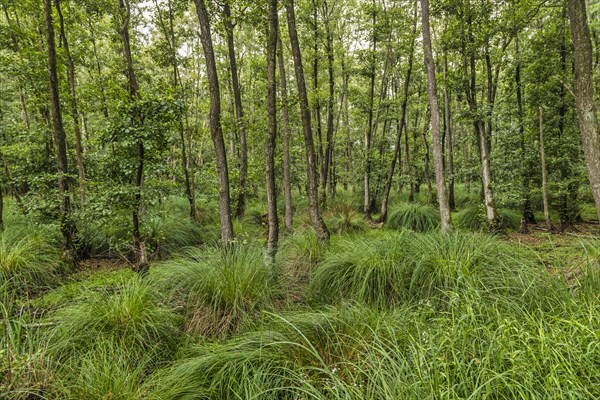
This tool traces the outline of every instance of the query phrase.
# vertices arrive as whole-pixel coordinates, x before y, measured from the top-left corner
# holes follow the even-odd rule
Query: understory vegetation
[[[73,273],[62,266],[54,236],[52,226],[15,228],[8,225],[2,235],[3,302],[0,365],[3,397],[18,399],[47,398],[76,399],[248,399],[549,398],[597,398],[600,394],[600,292],[599,241],[579,235],[517,234],[494,236],[484,232],[470,232],[472,225],[448,234],[424,228],[429,205],[399,205],[384,226],[355,223],[363,228],[339,230],[326,249],[318,242],[312,229],[298,225],[294,233],[283,238],[275,265],[267,260],[262,246],[263,236],[252,219],[238,222],[238,228],[251,234],[225,248],[211,244],[187,246],[183,240],[165,262],[156,257],[147,277],[140,277],[120,262],[109,264],[102,260]],[[325,217],[360,215],[352,206],[335,205]],[[209,223],[193,227],[207,237],[220,228]],[[176,220],[166,227],[165,235],[176,235],[181,226]],[[399,225],[391,217],[401,213],[403,224]],[[470,209],[455,213],[458,220]]]

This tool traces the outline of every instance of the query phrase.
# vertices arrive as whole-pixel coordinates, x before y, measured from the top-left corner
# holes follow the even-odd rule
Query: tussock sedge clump
[[[425,232],[437,229],[440,225],[440,221],[439,212],[433,206],[416,203],[407,203],[392,211],[385,226],[391,229],[408,229],[419,232]]]
[[[137,277],[133,277],[115,288],[114,292],[94,293],[84,302],[80,302],[57,311],[53,319],[57,324],[50,337],[49,351],[59,363],[96,349],[96,346],[103,346],[107,343],[127,350],[132,356],[141,357],[152,353],[158,359],[166,357],[174,350],[179,339],[180,320],[178,316],[161,304],[153,288],[141,281]]]
[[[259,314],[262,308],[269,308],[275,292],[272,269],[267,266],[263,250],[258,246],[233,245],[225,248],[191,249],[184,256],[165,263],[155,270],[153,277],[155,287],[166,293],[169,299],[174,302],[182,300],[186,315],[186,328],[188,332],[211,336],[222,336],[236,331],[245,319]]]
[[[462,210],[456,215],[456,223],[459,228],[474,231],[480,231],[488,228],[484,210],[480,207],[470,207]],[[519,213],[513,210],[501,209],[497,209],[497,212],[500,224],[497,228],[504,230],[519,230],[521,217]]]
[[[324,217],[326,224],[331,231],[340,234],[363,233],[369,228],[363,216],[349,205],[342,204],[338,204],[326,212]]]
[[[18,229],[11,228],[0,232],[0,286],[2,290],[21,295],[23,294],[32,295],[57,283],[60,272],[63,267],[58,250],[49,242],[47,237],[41,232],[36,233],[33,227]]]
[[[499,314],[493,306],[472,302],[470,313],[436,312],[423,306],[404,307],[390,311],[378,311],[360,306],[343,307],[285,316],[268,315],[261,330],[221,343],[195,347],[172,366],[156,372],[156,379],[149,379],[145,389],[150,399],[234,399],[241,398],[264,399],[351,399],[496,398],[597,398],[600,392],[596,379],[600,364],[597,354],[597,334],[600,323],[599,316],[582,307],[569,317],[537,313],[526,315]]]
[[[405,231],[397,233],[384,232],[355,238],[341,239],[331,250],[314,274],[310,286],[316,300],[332,302],[343,300],[353,300],[381,308],[422,300],[447,302],[453,293],[463,293],[491,301],[501,301],[508,304],[525,301],[543,281],[534,262],[529,261],[535,257],[524,250],[513,248],[489,236],[459,233],[446,234],[436,233],[416,235]]]

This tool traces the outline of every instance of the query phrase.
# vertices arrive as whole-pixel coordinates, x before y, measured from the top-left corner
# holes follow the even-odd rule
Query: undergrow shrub
[[[53,320],[58,323],[51,335],[49,349],[55,359],[60,362],[95,349],[97,345],[109,344],[126,349],[133,356],[140,357],[153,354],[157,361],[165,357],[176,348],[179,338],[180,318],[161,303],[153,288],[143,282],[136,276],[109,291],[92,293],[86,301],[62,308],[54,316]]]
[[[258,246],[233,245],[225,248],[193,249],[188,250],[184,257],[178,258],[165,263],[156,269],[153,277],[156,288],[167,293],[172,302],[183,301],[186,314],[186,331],[211,336],[220,336],[236,331],[244,320],[259,314],[260,310],[271,305],[275,291],[272,270],[267,264],[263,250]]]
[[[145,219],[145,227],[147,232],[150,251],[156,256],[162,258],[184,247],[201,245],[205,231],[198,223],[189,219],[189,215],[173,215],[165,211],[149,215]]]
[[[439,211],[431,205],[425,205],[418,203],[407,203],[394,210],[387,219],[386,227],[393,229],[408,229],[419,232],[423,232],[433,230],[438,228],[440,224],[440,220]]]
[[[356,211],[352,206],[343,204],[338,204],[327,211],[324,216],[326,224],[330,231],[338,234],[357,233],[364,232],[369,228],[362,214]]]
[[[314,297],[322,301],[329,302],[342,300],[357,301],[374,306],[381,307],[396,305],[405,300],[410,280],[410,266],[405,262],[410,233],[403,231],[397,233],[393,232],[376,233],[354,237],[342,238],[336,243],[332,244],[330,251],[313,275],[310,285],[310,291]]]
[[[460,228],[473,231],[488,230],[488,225],[484,209],[480,207],[469,207],[459,212],[456,217],[456,225]],[[502,209],[496,209],[500,224],[498,228],[505,230],[518,230],[520,226],[521,216],[518,212],[512,210]]]
[[[0,287],[11,293],[32,295],[57,283],[59,275],[63,268],[57,248],[52,245],[44,235],[43,229],[38,234],[32,226],[23,228],[8,228],[0,233]]]

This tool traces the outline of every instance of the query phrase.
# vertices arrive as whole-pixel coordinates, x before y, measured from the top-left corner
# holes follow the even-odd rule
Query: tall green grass
[[[461,210],[456,216],[456,223],[459,228],[474,231],[479,231],[488,229],[488,226],[484,210],[480,207],[471,207]],[[521,214],[515,211],[504,209],[497,209],[497,212],[500,223],[499,228],[505,230],[518,230],[520,226]]]
[[[439,212],[433,206],[416,203],[406,203],[391,212],[386,224],[386,227],[393,229],[408,229],[419,232],[424,232],[433,230],[438,228],[440,224],[440,219]]]
[[[57,283],[59,275],[63,266],[60,260],[60,255],[57,249],[44,235],[44,231],[38,232],[31,226],[11,227],[0,233],[0,286],[3,290],[20,294],[34,294]]]
[[[516,301],[525,301],[536,286],[543,280],[535,264],[535,256],[522,249],[511,247],[490,236],[459,233],[446,234],[436,233],[415,235],[407,232],[394,233],[387,232],[342,240],[332,249],[315,273],[311,282],[311,291],[318,300],[328,302],[344,300],[354,300],[378,307],[396,306],[405,302],[425,300],[447,302],[455,294],[471,296],[492,301],[501,301],[509,304]]]
[[[262,308],[269,307],[275,294],[274,273],[267,265],[263,250],[257,246],[237,245],[225,248],[189,249],[184,257],[178,258],[165,263],[156,269],[153,277],[155,286],[160,290],[167,293],[169,299],[174,303],[181,302],[186,312],[186,331],[209,336],[220,336],[236,331],[244,320],[259,314]]]

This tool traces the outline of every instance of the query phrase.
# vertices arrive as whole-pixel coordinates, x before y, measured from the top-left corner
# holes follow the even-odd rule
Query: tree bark
[[[333,68],[334,59],[333,40],[333,35],[331,31],[329,10],[327,1],[325,1],[324,6],[326,34],[326,47],[328,63],[329,91],[329,96],[327,108],[326,146],[324,158],[321,171],[321,203],[324,208],[326,204],[327,185],[331,172],[331,167],[333,160],[333,146],[334,116],[334,102],[335,82]]]
[[[455,181],[454,172],[454,135],[452,127],[451,114],[451,106],[450,93],[448,79],[448,66],[447,55],[444,53],[444,67],[443,71],[444,83],[444,123],[447,140],[446,139],[447,144],[448,180],[448,198],[450,210],[454,211],[456,207],[455,202],[454,179]]]
[[[209,19],[204,0],[195,0],[197,14],[201,30],[200,34],[206,65],[210,96],[210,124],[211,136],[215,149],[216,157],[217,171],[219,178],[219,202],[221,229],[221,236],[223,244],[227,245],[234,239],[234,235],[231,214],[228,169],[225,147],[220,119],[221,110],[220,101],[220,92],[212,40]]]
[[[431,113],[431,120],[433,143],[433,153],[436,179],[436,183],[441,220],[441,228],[443,232],[448,232],[452,230],[452,223],[446,188],[445,174],[443,166],[441,142],[440,137],[440,123],[435,71],[435,66],[433,56],[430,33],[429,18],[429,4],[428,0],[421,0],[422,17],[423,42],[426,68],[427,72],[428,94]]]
[[[278,56],[277,54],[280,79],[281,105],[283,140],[283,167],[285,212],[284,221],[286,231],[293,231],[293,206],[292,197],[291,174],[290,141],[290,135],[288,103],[287,80],[285,64],[283,57],[283,51],[280,34],[277,38]]]
[[[371,158],[371,154],[373,130],[373,114],[374,100],[375,78],[375,53],[377,48],[376,23],[376,16],[375,1],[373,1],[372,30],[372,55],[370,77],[369,106],[368,115],[368,125],[365,131],[365,161],[364,184],[364,190],[363,213],[367,219],[371,219],[370,179],[372,159]]]
[[[225,1],[223,6],[224,22],[227,39],[228,52],[233,90],[238,132],[240,144],[240,164],[239,187],[239,191],[236,208],[236,217],[242,218],[245,212],[247,196],[247,190],[248,156],[245,121],[244,120],[244,112],[238,75],[234,38],[233,32],[234,26],[232,19],[229,1]]]
[[[547,184],[547,171],[545,157],[544,135],[543,126],[543,108],[539,106],[539,123],[540,153],[542,176],[542,186],[543,204],[544,214],[547,230],[552,232],[553,228],[552,223],[550,218],[549,201],[548,191]]]
[[[289,33],[297,85],[301,111],[301,116],[305,145],[305,152],[308,184],[307,188],[309,204],[309,212],[312,224],[316,232],[317,236],[322,243],[328,243],[329,239],[329,232],[320,214],[318,196],[318,185],[316,169],[315,155],[310,112],[299,43],[296,26],[296,20],[293,0],[287,0],[286,7]]]
[[[275,182],[275,171],[274,161],[276,145],[277,129],[277,100],[276,73],[277,67],[276,60],[278,29],[278,25],[277,0],[270,0],[269,5],[269,31],[268,36],[267,59],[268,92],[267,99],[268,121],[268,139],[266,145],[266,182],[268,217],[268,229],[267,256],[273,263],[277,250],[279,227],[278,229],[277,196]]]
[[[134,249],[137,264],[135,267],[140,274],[145,275],[148,269],[148,263],[145,244],[141,235],[140,226],[140,218],[142,203],[142,189],[144,178],[145,156],[145,148],[143,140],[138,139],[136,145],[138,153],[138,162],[135,180],[136,192],[135,192],[132,216]],[[131,12],[129,0],[120,0],[119,3],[123,19],[120,33],[122,41],[124,57],[126,62],[129,96],[132,103],[141,99],[141,96],[133,64],[133,60],[131,50],[129,32],[129,25]],[[134,124],[142,125],[141,115],[134,115]]]
[[[59,84],[57,75],[56,56],[54,29],[52,17],[51,0],[44,0],[44,4],[46,35],[46,43],[48,59],[48,64],[49,82],[54,141],[56,152],[58,171],[58,188],[61,199],[60,204],[60,220],[64,246],[69,252],[72,252],[71,256],[75,261],[77,257],[75,245],[76,241],[76,228],[71,219],[71,205],[69,192],[68,169],[68,163],[66,139],[63,124],[59,93]]]
[[[411,47],[410,47],[407,71],[404,83],[402,104],[401,105],[401,116],[397,128],[397,135],[395,145],[395,149],[390,167],[388,171],[387,177],[383,194],[381,209],[380,222],[384,222],[387,220],[389,196],[391,189],[396,165],[401,152],[402,142],[402,137],[403,129],[406,124],[406,112],[413,64],[415,43],[417,28],[417,6],[415,5],[413,16],[414,21],[413,25]],[[406,157],[408,157],[408,149],[406,146],[405,151]]]
[[[583,0],[569,0],[568,7],[574,50],[575,84],[575,101],[578,123],[582,136],[583,147],[586,160],[588,175],[592,190],[599,219],[600,219],[600,136],[594,94],[594,88],[592,70],[592,48],[590,34],[586,14],[585,4]]]
[[[523,182],[522,195],[523,199],[522,206],[522,215],[520,227],[520,233],[528,233],[528,225],[535,223],[535,218],[531,208],[530,189],[531,173],[526,160],[526,147],[522,100],[521,69],[518,34],[515,40],[516,57],[515,78],[518,117],[520,144],[520,160],[522,172],[522,178]]]
[[[60,0],[55,0],[55,3],[60,23],[60,36],[61,36],[67,62],[67,74],[71,99],[71,109],[76,142],[76,155],[80,197],[80,206],[83,207],[85,202],[85,174],[83,160],[83,152],[81,128],[80,127],[76,93],[75,70],[74,63],[70,51],[68,39],[65,30],[64,20],[60,4]]]

